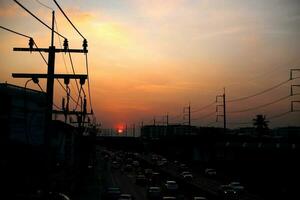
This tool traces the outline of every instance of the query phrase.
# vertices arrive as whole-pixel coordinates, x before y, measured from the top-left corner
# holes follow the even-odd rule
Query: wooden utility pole
[[[185,120],[185,124],[186,123],[190,126],[191,126],[191,105],[189,102],[189,105],[183,108],[183,120],[187,119],[185,118],[188,117],[188,121],[187,122]]]
[[[135,124],[133,124],[133,137],[135,137]]]
[[[88,41],[84,40],[83,49],[68,49],[68,42],[66,38],[64,44],[64,49],[56,49],[54,45],[54,34],[55,32],[54,27],[55,17],[55,13],[53,10],[52,15],[51,40],[51,45],[47,48],[33,48],[34,41],[30,38],[29,48],[13,48],[14,51],[40,52],[44,52],[48,53],[48,63],[47,74],[34,74],[14,73],[11,75],[15,78],[32,78],[30,79],[37,78],[35,79],[43,78],[47,79],[46,94],[46,108],[45,125],[44,138],[44,142],[46,153],[45,163],[46,171],[45,178],[46,186],[45,186],[48,191],[49,181],[49,174],[50,158],[50,151],[51,125],[53,110],[53,105],[54,83],[54,79],[63,79],[67,80],[72,79],[80,79],[81,81],[87,79],[87,75],[83,75],[55,74],[55,54],[60,52],[71,53],[88,53],[87,46],[87,42]]]
[[[223,125],[224,133],[225,133],[227,128],[226,113],[226,102],[225,87],[224,90],[223,95],[217,95],[216,98],[216,103],[219,103],[219,98],[222,98],[222,104],[216,105],[217,120],[215,121],[218,121],[218,117],[223,117]],[[219,107],[222,107],[223,108],[222,113],[221,115],[219,112]]]

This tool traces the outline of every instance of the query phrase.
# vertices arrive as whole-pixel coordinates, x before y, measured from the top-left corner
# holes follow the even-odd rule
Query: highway
[[[162,192],[160,196],[171,196],[166,191],[165,184],[167,180],[172,180],[176,181],[179,187],[176,193],[172,193],[172,196],[176,196],[178,198],[176,199],[189,200],[196,196],[200,196],[205,197],[210,200],[220,200],[224,199],[233,200],[260,200],[262,199],[245,191],[229,197],[220,195],[220,186],[224,184],[219,180],[205,176],[198,172],[192,172],[193,176],[192,180],[184,180],[179,174],[179,166],[173,162],[169,161],[165,164],[159,165],[151,159],[152,154],[148,155],[139,154],[123,152],[116,152],[110,151],[110,155],[103,160],[105,166],[104,174],[103,172],[104,178],[105,188],[114,187],[119,187],[122,193],[127,193],[132,195],[137,200],[148,200],[147,195],[147,187],[152,186],[149,181],[144,185],[136,185],[136,178],[137,174],[144,173],[146,168],[151,168],[155,172],[159,172],[159,182],[156,186],[160,187]],[[113,167],[111,163],[117,159],[119,159],[120,167]],[[136,166],[131,165],[134,161],[138,161],[140,165]],[[127,163],[130,163],[130,170],[126,170]]]

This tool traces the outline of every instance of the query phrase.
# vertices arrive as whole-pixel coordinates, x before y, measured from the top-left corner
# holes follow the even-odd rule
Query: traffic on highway
[[[138,200],[165,200],[169,199],[188,200],[211,200],[216,199],[218,200],[257,199],[257,198],[248,194],[244,186],[239,181],[233,181],[226,184],[220,183],[217,179],[217,173],[216,169],[210,168],[205,169],[203,174],[199,174],[199,171],[192,169],[186,164],[176,160],[170,160],[160,155],[152,153],[147,155],[135,152],[128,152],[104,149],[101,150],[101,155],[105,170],[104,174],[105,184],[101,197],[108,200],[129,200],[133,199]]]

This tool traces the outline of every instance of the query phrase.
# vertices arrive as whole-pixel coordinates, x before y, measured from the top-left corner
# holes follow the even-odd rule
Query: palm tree
[[[253,119],[253,124],[255,128],[258,135],[261,136],[266,134],[269,129],[268,126],[269,121],[265,119],[267,118],[265,117],[267,116],[263,115],[260,114],[255,116],[257,117]]]

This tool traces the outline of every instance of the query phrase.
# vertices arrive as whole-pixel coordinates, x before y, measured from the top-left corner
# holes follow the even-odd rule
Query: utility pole
[[[223,95],[217,95],[216,98],[216,103],[220,103],[219,100],[219,98],[222,98],[222,104],[216,105],[217,120],[216,120],[218,123],[218,118],[221,117],[223,117],[223,123],[224,133],[225,133],[227,128],[226,115],[226,100],[225,89],[224,87]],[[222,113],[221,115],[219,112],[219,107],[222,107],[223,108]]]
[[[154,115],[153,120],[153,125],[156,126],[156,120]]]
[[[53,10],[52,15],[52,19],[51,40],[51,46],[48,48],[33,48],[34,41],[30,38],[29,48],[13,48],[14,51],[18,51],[39,52],[44,52],[48,53],[48,65],[47,74],[34,74],[14,73],[11,75],[15,78],[43,78],[47,79],[46,93],[47,97],[46,128],[45,139],[45,143],[48,143],[49,137],[47,133],[48,128],[48,124],[52,119],[53,96],[54,90],[54,78],[59,79],[64,79],[66,83],[71,79],[79,79],[84,84],[85,79],[87,79],[87,75],[79,75],[59,74],[55,74],[55,53],[65,52],[65,53],[69,52],[76,53],[88,53],[86,40],[84,40],[83,49],[68,49],[68,42],[65,38],[64,45],[64,49],[56,49],[54,45],[54,29],[55,13]]]
[[[290,69],[290,80],[293,80],[294,79],[293,74],[293,73],[298,71],[299,73],[300,71],[300,69],[295,69],[297,68],[294,69]]]
[[[223,98],[223,112],[224,116],[223,121],[224,132],[226,132],[227,127],[226,118],[226,100],[225,89],[224,87]]]
[[[65,81],[71,79],[78,79],[83,80],[87,79],[87,75],[79,75],[59,74],[55,74],[55,54],[60,52],[88,53],[87,46],[87,42],[88,41],[84,40],[83,45],[83,49],[68,49],[68,42],[65,38],[64,45],[64,49],[56,49],[54,45],[54,31],[55,13],[53,10],[52,15],[51,39],[51,45],[47,48],[34,48],[34,42],[32,38],[30,38],[29,43],[29,48],[13,48],[14,51],[40,52],[44,52],[48,53],[48,63],[47,74],[34,74],[14,73],[11,75],[15,78],[26,78],[37,79],[42,78],[47,79],[46,94],[46,107],[45,124],[44,139],[45,151],[46,149],[45,156],[45,184],[46,190],[48,190],[49,182],[49,175],[48,177],[50,162],[50,151],[51,125],[53,110],[53,105],[54,83],[54,79],[65,79]]]
[[[296,84],[298,85],[291,85],[291,91],[290,89],[291,94],[289,95],[293,96],[297,96],[300,95],[300,93],[296,91],[297,92],[293,91],[296,89],[294,88],[300,88],[300,85]],[[299,100],[294,100],[292,101],[291,102],[291,112],[298,112],[300,111],[299,109],[295,109],[295,105],[293,104],[298,104],[299,106],[300,102]]]
[[[133,124],[133,137],[135,137],[135,124]]]
[[[166,122],[167,127],[169,124],[169,116],[167,112],[166,119],[167,121]]]
[[[183,117],[184,121],[186,118],[187,116],[188,118],[188,122],[187,123],[190,127],[191,125],[191,105],[189,102],[189,105],[183,108]],[[187,122],[183,122],[185,123]]]
[[[128,136],[128,127],[126,122],[125,127],[125,135]]]

